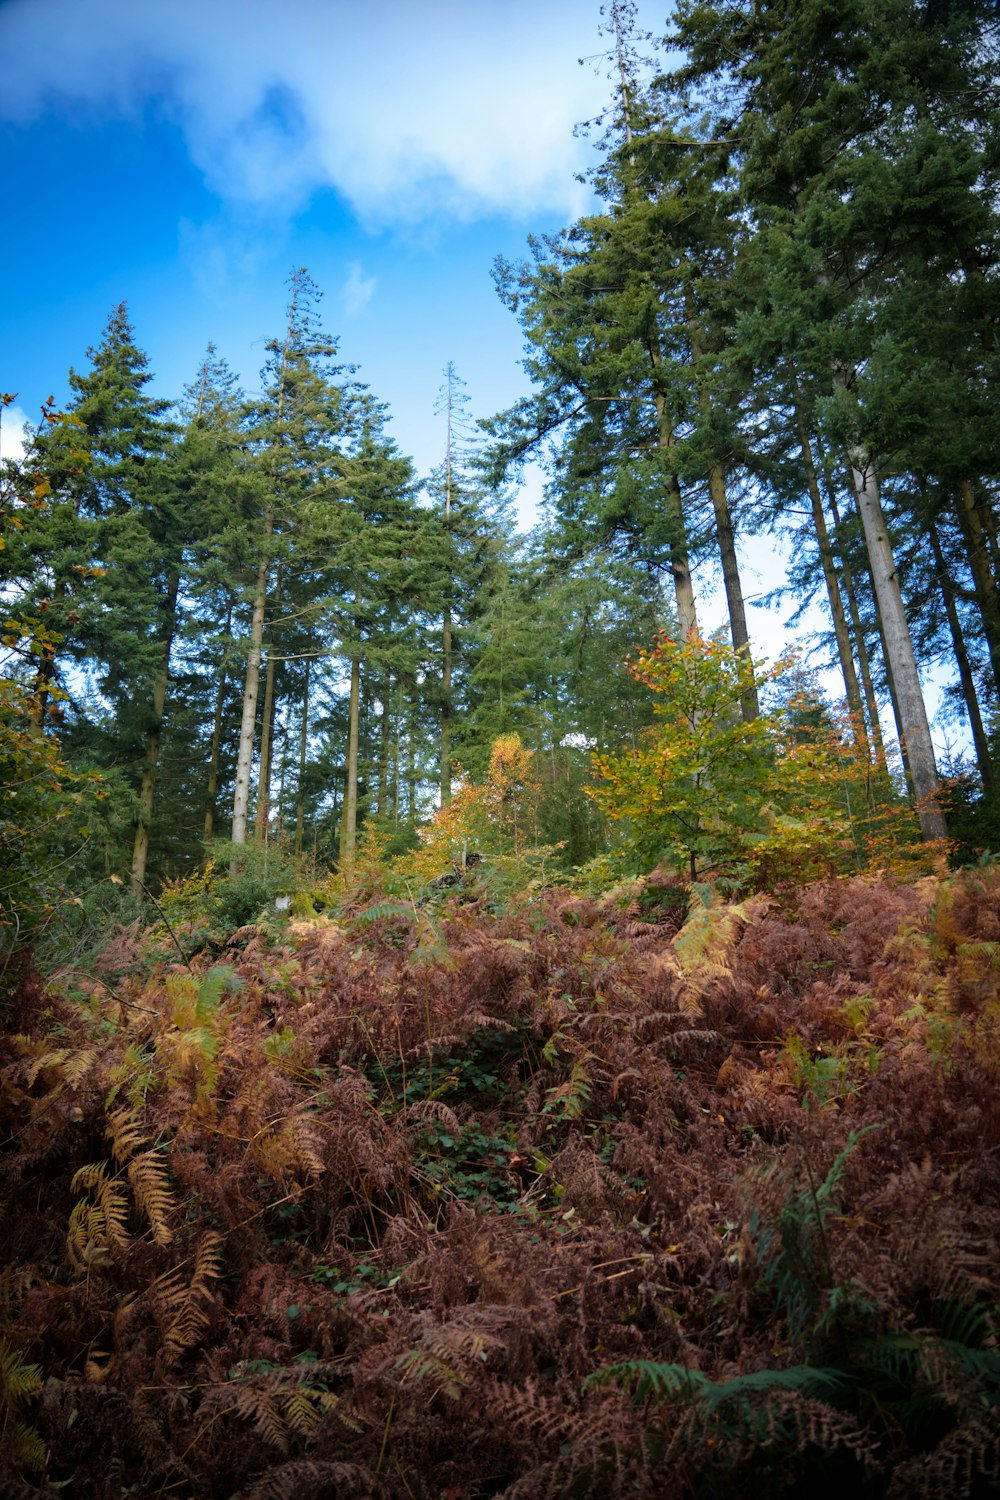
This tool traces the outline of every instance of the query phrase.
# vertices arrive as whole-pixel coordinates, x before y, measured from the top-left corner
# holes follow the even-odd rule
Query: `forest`
[[[252,393],[211,344],[176,402],[157,397],[141,331],[119,302],[16,457],[0,460],[0,1182],[0,1496],[526,1500],[619,1497],[984,1497],[1000,1491],[1000,458],[994,392],[1000,339],[998,17],[988,0],[677,0],[666,37],[644,34],[630,0],[602,7],[609,104],[594,121],[590,211],[494,269],[497,293],[522,330],[527,394],[500,413],[476,414],[455,364],[441,372],[439,466],[422,476],[391,437],[391,415],[324,323],[321,288],[298,266]],[[778,538],[792,560],[779,593],[793,620],[818,603],[826,623],[809,648],[766,661],[755,647],[739,559],[746,538]],[[527,463],[545,470],[544,512],[527,537],[514,529],[512,498]],[[712,633],[698,582],[717,573],[729,627]]]

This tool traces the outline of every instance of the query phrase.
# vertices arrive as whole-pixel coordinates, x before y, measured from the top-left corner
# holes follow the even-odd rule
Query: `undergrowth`
[[[637,884],[604,901],[545,890],[504,905],[477,876],[433,887],[429,897],[356,885],[287,924],[247,922],[227,933],[218,907],[199,947],[197,914],[174,911],[173,929],[118,926],[86,964],[38,981],[25,971],[7,999],[0,1053],[2,1264],[0,1279],[0,1467],[4,1495],[114,1500],[123,1495],[457,1500],[699,1496],[978,1497],[995,1493],[1000,1472],[998,1198],[1000,1183],[1000,874],[989,868],[901,884],[875,877],[827,881],[732,904]]]

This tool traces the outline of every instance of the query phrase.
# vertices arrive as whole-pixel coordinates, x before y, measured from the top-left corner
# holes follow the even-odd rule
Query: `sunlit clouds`
[[[248,0],[148,0],[141,5],[119,0],[10,0],[0,13],[0,116],[25,124],[44,110],[60,110],[80,123],[95,112],[137,113],[153,109],[175,122],[210,189],[225,201],[294,210],[324,188],[342,196],[363,219],[379,224],[451,215],[461,220],[499,212],[520,217],[542,209],[572,215],[583,203],[584,191],[574,177],[586,161],[586,145],[573,135],[574,124],[600,107],[608,85],[577,57],[596,51],[596,7],[556,0],[541,6],[518,0],[381,0],[373,7],[356,8],[335,0],[290,0],[280,7]]]

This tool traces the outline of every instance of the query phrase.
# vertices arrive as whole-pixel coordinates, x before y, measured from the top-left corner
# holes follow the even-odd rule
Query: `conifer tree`
[[[258,518],[257,571],[254,583],[233,805],[232,842],[238,845],[246,842],[265,619],[274,563],[288,549],[296,518],[311,487],[327,478],[336,455],[336,441],[342,427],[341,392],[332,363],[337,346],[318,326],[316,312],[319,294],[304,268],[291,276],[287,325],[283,339],[270,344],[264,395],[251,411],[251,445],[255,456],[260,500]],[[258,786],[258,799],[269,800],[269,786]]]

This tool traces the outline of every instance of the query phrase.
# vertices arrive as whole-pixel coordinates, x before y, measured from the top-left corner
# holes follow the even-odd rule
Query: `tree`
[[[743,653],[733,653],[718,641],[693,633],[681,640],[662,634],[650,648],[639,651],[631,667],[634,676],[655,694],[655,723],[633,750],[595,757],[594,770],[600,781],[590,793],[609,819],[621,826],[618,848],[632,870],[648,871],[661,862],[692,879],[720,873],[745,877],[765,861],[801,878],[831,870],[845,838],[843,811],[837,804],[842,776],[835,736],[807,734],[786,707],[770,707],[748,722],[740,711],[747,678],[775,683],[788,668],[784,663],[761,675]]]
[[[759,368],[787,361],[826,389],[825,414],[830,432],[848,455],[902,723],[907,756],[926,838],[942,837],[945,824],[936,803],[937,775],[912,641],[881,498],[879,476],[901,456],[898,437],[882,429],[865,383],[888,340],[872,338],[873,321],[899,335],[898,292],[912,258],[923,257],[941,285],[990,218],[977,174],[992,171],[985,149],[985,94],[976,95],[977,80],[985,86],[984,57],[976,55],[982,9],[976,5],[926,9],[907,0],[857,0],[833,14],[825,4],[726,5],[683,0],[674,40],[687,50],[687,59],[673,77],[674,94],[690,108],[709,106],[716,138],[728,140],[753,233],[745,266],[755,294],[743,317],[741,337],[752,346]]]
[[[264,629],[273,563],[289,543],[296,515],[309,488],[325,479],[336,455],[335,439],[340,435],[342,395],[330,365],[337,347],[317,326],[316,307],[320,295],[303,267],[292,274],[287,326],[283,339],[270,344],[264,396],[251,410],[251,442],[256,460],[261,501],[257,547],[258,564],[254,584],[233,806],[232,841],[237,846],[246,842]],[[268,801],[269,765],[265,764],[257,796]]]

